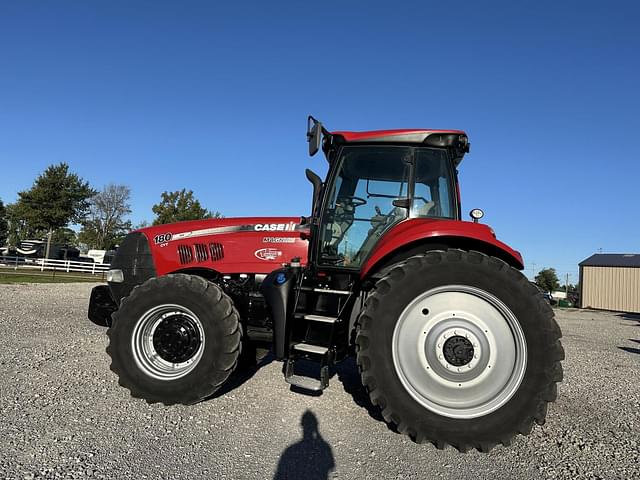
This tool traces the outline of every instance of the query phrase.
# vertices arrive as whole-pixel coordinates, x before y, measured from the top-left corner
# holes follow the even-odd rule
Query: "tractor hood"
[[[222,274],[247,273],[268,273],[297,256],[306,263],[308,242],[302,239],[300,234],[309,228],[300,224],[300,217],[241,217],[190,221],[154,226],[141,229],[137,233],[145,236],[149,245],[156,269],[157,275],[193,269],[207,269]]]

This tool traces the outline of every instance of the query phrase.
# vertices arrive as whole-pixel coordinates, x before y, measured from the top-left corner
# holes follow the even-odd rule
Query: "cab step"
[[[339,319],[336,317],[325,316],[321,315],[309,314],[296,313],[295,316],[297,319],[301,319],[318,322],[327,323],[334,323]]]
[[[296,351],[315,354],[318,355],[326,355],[328,351],[327,347],[316,345],[304,343],[297,343],[292,346],[292,349]]]
[[[327,289],[323,288],[315,288],[306,286],[302,286],[301,289],[303,291],[308,291],[316,293],[326,294],[343,295],[350,295],[352,291],[346,290]]]
[[[329,385],[329,365],[323,361],[320,367],[320,377],[319,379],[308,376],[296,374],[295,369],[295,359],[287,359],[285,366],[285,381],[291,385],[309,391],[318,392],[326,389]]]

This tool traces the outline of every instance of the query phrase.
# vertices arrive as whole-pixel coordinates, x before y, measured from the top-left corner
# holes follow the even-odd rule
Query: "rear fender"
[[[460,248],[466,250],[475,250],[501,259],[515,268],[522,270],[524,266],[521,254],[496,238],[491,228],[483,224],[460,221],[420,219],[411,219],[400,223],[387,232],[375,247],[363,265],[360,275],[361,279],[386,269],[391,265],[410,257],[428,250],[454,248]]]

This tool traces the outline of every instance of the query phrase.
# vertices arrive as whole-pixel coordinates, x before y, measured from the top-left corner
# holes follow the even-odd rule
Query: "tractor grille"
[[[209,260],[214,261],[218,261],[224,259],[224,252],[223,245],[219,243],[211,243],[207,244],[197,243],[192,245],[178,245],[177,250],[180,263],[184,265],[195,262],[201,263]]]
[[[202,262],[207,261],[209,257],[207,248],[205,244],[196,243],[194,245],[196,261],[198,262]]]
[[[223,245],[219,243],[209,243],[209,248],[211,256],[211,260],[214,261],[222,260],[224,257],[224,252]]]
[[[190,245],[178,245],[177,249],[179,258],[181,264],[185,264],[192,263],[194,259],[193,251]]]

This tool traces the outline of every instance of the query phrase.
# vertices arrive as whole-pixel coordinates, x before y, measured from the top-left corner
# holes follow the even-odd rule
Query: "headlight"
[[[107,274],[106,279],[107,277],[107,282],[116,283],[123,283],[124,281],[124,276],[122,270],[118,269],[108,270]]]

